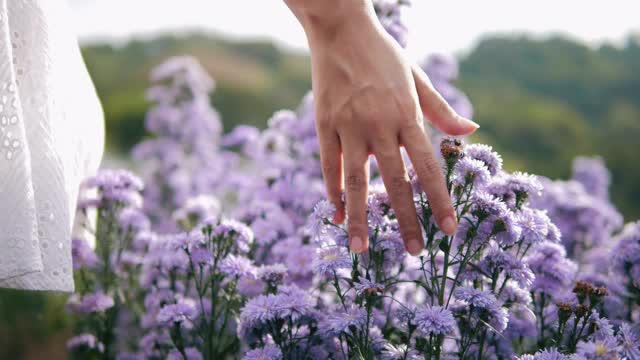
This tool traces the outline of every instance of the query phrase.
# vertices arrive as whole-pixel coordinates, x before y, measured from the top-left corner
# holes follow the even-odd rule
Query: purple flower
[[[294,285],[290,286],[282,286],[279,288],[278,295],[281,299],[282,306],[278,315],[281,318],[290,318],[294,323],[303,317],[307,316],[313,311],[314,302],[311,296],[306,292]]]
[[[516,215],[516,222],[522,231],[521,234],[526,244],[534,244],[546,240],[549,232],[549,227],[550,221],[546,213],[540,210],[525,208]]]
[[[149,219],[145,216],[143,212],[138,209],[134,208],[126,208],[120,211],[118,218],[121,227],[125,230],[131,230],[137,232],[147,230],[150,228],[150,224]]]
[[[283,357],[281,350],[276,346],[268,343],[265,347],[252,350],[249,351],[244,355],[243,360],[281,360]]]
[[[66,345],[67,349],[71,351],[86,350],[95,350],[100,353],[104,353],[104,346],[94,335],[90,334],[82,334],[72,338],[67,341]]]
[[[314,260],[316,252],[314,247],[309,245],[301,245],[289,250],[287,253],[285,262],[289,272],[293,275],[309,275],[312,271],[310,264],[312,264]]]
[[[583,359],[618,360],[618,351],[621,349],[614,337],[608,337],[600,340],[588,341],[589,342],[582,341],[578,343],[576,354],[581,355]]]
[[[262,280],[268,283],[278,284],[281,283],[288,273],[286,266],[279,264],[267,265],[263,265],[257,269],[257,277]]]
[[[341,247],[334,246],[330,247],[318,249],[317,256],[312,266],[315,274],[333,277],[335,272],[341,269],[349,269],[352,265],[351,259],[346,250]]]
[[[566,257],[566,252],[562,245],[547,241],[545,241],[534,246],[532,253],[523,259],[529,266],[535,275],[535,279],[531,289],[553,295],[559,295],[568,286],[573,282],[577,269],[577,265]]]
[[[507,187],[515,193],[524,193],[530,195],[537,195],[541,192],[543,188],[537,177],[526,173],[520,172],[515,172],[507,178]]]
[[[485,272],[490,274],[496,271],[502,271],[512,279],[517,282],[519,286],[528,290],[535,278],[534,274],[529,268],[527,264],[519,260],[512,254],[499,248],[496,243],[491,242],[484,257],[478,264]]]
[[[265,292],[266,288],[265,282],[252,276],[247,276],[238,278],[238,283],[237,285],[239,294],[250,298],[261,294]]]
[[[596,197],[604,200],[608,200],[609,194],[609,188],[611,181],[611,175],[609,171],[606,167],[602,158],[598,157],[589,158],[587,157],[576,157],[573,162],[573,168],[572,179],[581,183],[584,187],[587,193],[591,194]]]
[[[367,321],[367,311],[359,307],[351,306],[345,310],[341,308],[335,311],[328,313],[326,317],[321,322],[319,326],[321,332],[331,335],[337,336],[344,333],[349,334],[352,332],[351,328],[354,327],[360,329],[366,325]]]
[[[471,286],[458,287],[458,288],[454,290],[454,297],[459,300],[463,301],[473,306],[481,308],[488,308],[498,303],[495,297],[490,291],[484,290],[476,289]]]
[[[67,303],[67,308],[72,312],[80,314],[86,314],[103,312],[114,306],[114,300],[109,296],[101,292],[98,292],[86,295],[81,298],[78,294],[75,294],[70,297]]]
[[[99,264],[99,260],[95,252],[89,245],[85,239],[81,238],[72,238],[72,251],[73,265],[74,269],[79,269],[84,267],[89,268],[95,268]]]
[[[255,127],[247,125],[237,125],[231,132],[224,136],[221,142],[222,146],[229,147],[242,146],[248,143],[256,141],[259,138],[260,130]]]
[[[184,205],[173,213],[173,218],[178,222],[189,222],[196,223],[219,215],[221,210],[221,205],[217,198],[209,195],[197,195],[187,199]]]
[[[465,147],[465,156],[472,159],[480,161],[487,167],[491,176],[494,176],[502,170],[502,165],[503,161],[500,155],[493,151],[492,147],[488,145],[482,144],[470,144]]]
[[[334,205],[326,200],[324,200],[316,204],[312,213],[309,218],[309,223],[308,227],[310,232],[313,236],[317,236],[322,230],[325,225],[325,220],[331,220],[335,213],[336,209]]]
[[[253,264],[250,260],[244,257],[231,254],[224,258],[219,265],[219,269],[222,273],[232,277],[237,277],[241,278],[246,277],[256,277],[256,269]]]
[[[246,225],[237,221],[233,220],[226,219],[221,221],[221,223],[214,228],[213,233],[217,235],[231,236],[235,238],[235,243],[239,250],[245,252],[249,251],[249,246],[253,243],[254,239],[254,234],[252,230]]]
[[[439,306],[430,306],[419,307],[415,312],[415,316],[411,321],[424,336],[439,335],[446,335],[452,333],[455,327],[455,321],[451,312],[450,311]]]
[[[612,263],[614,271],[625,279],[631,285],[640,288],[640,220],[638,222],[627,224],[621,233],[614,238],[616,244],[612,250]]]
[[[545,349],[537,352],[533,355],[524,355],[516,359],[520,360],[569,360],[570,357],[561,353],[555,348],[551,348],[549,349]]]
[[[186,359],[185,358],[177,349],[172,350],[167,356],[167,360],[198,360],[202,360],[203,358],[202,354],[197,349],[193,347],[191,347],[184,349],[184,350],[186,357]]]
[[[248,329],[262,325],[272,320],[276,319],[281,309],[281,298],[271,294],[267,295],[261,295],[249,300],[241,310],[240,316],[241,328]]]
[[[186,299],[178,301],[176,304],[169,304],[160,309],[157,318],[158,323],[167,325],[178,324],[190,325],[197,316],[197,311],[194,302]]]
[[[191,255],[191,259],[195,266],[201,266],[212,265],[213,261],[213,257],[212,254],[210,250],[205,248],[197,248],[192,251]]]
[[[363,294],[376,295],[381,295],[384,291],[385,286],[383,284],[372,282],[366,279],[367,278],[360,277],[359,282],[355,282],[354,285],[357,295],[362,296]]]
[[[617,337],[619,343],[621,348],[620,349],[621,355],[622,355],[629,359],[640,359],[640,339],[637,334],[629,324],[623,323],[620,327]]]
[[[455,166],[453,180],[454,184],[461,186],[465,186],[465,184],[472,184],[474,188],[479,188],[485,185],[490,180],[490,174],[488,169],[482,161],[470,158],[471,157],[464,157],[457,162]]]
[[[494,295],[490,291],[476,289],[470,286],[464,286],[455,289],[454,294],[455,298],[465,302],[472,306],[472,310],[477,313],[479,317],[489,324],[493,330],[500,332],[504,331],[508,324],[508,311],[500,305]]]
[[[169,236],[169,241],[175,249],[179,249],[192,251],[193,249],[198,248],[204,245],[206,241],[202,233],[196,230],[189,232],[184,232]]]
[[[88,188],[94,188],[98,189],[99,195],[101,201],[108,201],[120,203],[126,206],[136,207],[140,207],[142,201],[139,193],[143,187],[143,182],[137,177],[130,172],[123,170],[101,170],[97,175],[85,181],[84,186]]]

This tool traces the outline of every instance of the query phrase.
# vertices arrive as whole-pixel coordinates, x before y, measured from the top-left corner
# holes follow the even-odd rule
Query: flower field
[[[273,114],[265,130],[242,125],[223,135],[220,117],[208,100],[216,84],[193,58],[171,58],[153,71],[148,97],[152,104],[145,121],[149,137],[134,149],[132,156],[142,170],[140,177],[126,170],[105,170],[85,181],[79,202],[73,252],[77,291],[68,299],[67,308],[75,320],[75,336],[66,343],[71,355],[79,359],[498,359],[640,359],[640,222],[626,224],[608,197],[610,175],[600,158],[576,158],[571,181],[556,181],[522,172],[508,172],[502,168],[502,158],[489,146],[433,135],[460,225],[455,236],[446,236],[435,224],[429,202],[414,174],[409,170],[416,210],[423,230],[425,248],[419,257],[407,255],[398,228],[398,223],[374,164],[368,211],[369,251],[359,255],[349,252],[346,227],[332,222],[334,207],[325,200],[314,121],[313,98],[308,94],[296,111],[283,110]],[[455,62],[445,56],[431,56],[423,65],[434,86],[460,114],[471,117],[472,107],[465,95],[450,84],[458,72]],[[398,4],[376,7],[384,27],[404,46],[406,35]]]

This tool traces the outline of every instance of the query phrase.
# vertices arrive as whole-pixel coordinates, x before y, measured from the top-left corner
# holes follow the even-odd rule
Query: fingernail
[[[352,251],[356,253],[361,253],[363,250],[363,242],[361,238],[357,236],[353,236],[351,240],[351,244],[350,246]]]
[[[460,119],[464,122],[466,122],[472,126],[476,129],[477,129],[481,126],[479,124],[469,119],[467,119],[462,117],[458,118]]]
[[[441,230],[446,234],[450,236],[454,234],[456,230],[457,226],[455,218],[451,216],[447,216],[441,223]]]
[[[407,242],[407,249],[410,254],[414,256],[416,256],[420,254],[423,249],[423,246],[421,241],[414,239]]]

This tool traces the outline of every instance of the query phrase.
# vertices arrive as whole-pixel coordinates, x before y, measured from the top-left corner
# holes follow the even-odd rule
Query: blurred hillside
[[[482,125],[474,139],[492,144],[505,156],[507,166],[553,177],[568,177],[573,156],[602,154],[614,175],[613,199],[629,219],[640,218],[640,168],[634,158],[640,151],[640,44],[629,39],[624,47],[604,46],[595,50],[574,41],[561,38],[535,40],[525,37],[493,37],[486,38],[461,60],[459,85],[470,97],[476,109],[475,120]],[[217,87],[211,101],[221,113],[226,131],[240,122],[263,126],[275,109],[295,107],[310,87],[310,67],[307,55],[285,52],[268,42],[237,42],[214,36],[194,34],[182,37],[166,36],[144,41],[134,41],[119,47],[104,45],[85,46],[82,51],[104,105],[107,122],[109,151],[115,152],[126,151],[144,135],[143,120],[146,104],[144,94],[150,69],[171,55],[189,54],[198,58],[217,81]]]

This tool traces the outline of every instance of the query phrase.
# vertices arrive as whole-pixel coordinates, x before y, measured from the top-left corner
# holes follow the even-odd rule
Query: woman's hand
[[[312,57],[313,87],[316,110],[316,125],[320,142],[322,168],[329,199],[337,208],[334,222],[341,223],[345,220],[345,204],[342,200],[343,182],[346,189],[346,211],[351,250],[358,253],[368,250],[367,200],[369,177],[368,154],[374,154],[398,221],[406,249],[412,254],[419,254],[424,245],[407,173],[400,151],[400,146],[404,146],[428,198],[439,227],[450,236],[457,229],[457,220],[446,186],[441,167],[423,127],[423,113],[442,131],[451,135],[465,135],[475,131],[478,125],[457,115],[433,88],[424,72],[417,66],[411,66],[404,57],[402,50],[380,25],[370,2],[363,0],[287,0],[288,4],[305,29],[310,45]]]

